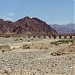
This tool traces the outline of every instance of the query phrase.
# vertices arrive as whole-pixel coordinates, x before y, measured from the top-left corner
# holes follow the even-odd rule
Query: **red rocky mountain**
[[[5,35],[7,33],[12,33],[16,35],[21,35],[30,34],[34,35],[32,34],[52,34],[50,35],[58,33],[55,31],[57,30],[55,30],[52,28],[45,22],[37,18],[32,17],[34,18],[26,17],[21,19],[20,19],[15,22],[7,21],[2,20],[4,19],[0,19],[0,35]]]

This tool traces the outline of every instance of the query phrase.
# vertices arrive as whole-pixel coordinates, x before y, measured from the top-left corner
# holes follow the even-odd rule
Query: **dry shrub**
[[[51,54],[51,55],[56,56],[58,56],[66,54],[75,54],[75,43],[72,43],[71,45],[66,48],[62,49],[60,49],[52,53]]]
[[[30,43],[28,44],[24,44],[22,47],[22,49],[49,49],[49,45],[42,43]]]
[[[15,37],[14,41],[18,41],[20,39],[16,38]]]
[[[20,37],[19,40],[23,41],[23,38]]]
[[[27,41],[30,42],[30,40]]]
[[[13,40],[15,41],[19,41],[19,40],[23,41],[23,38],[21,37],[17,37]]]
[[[43,43],[32,43],[31,46],[31,48],[36,49],[48,49],[49,47],[47,44]]]
[[[56,51],[52,53],[50,54],[54,56],[59,56],[65,54],[64,50],[63,49],[61,50]]]
[[[24,44],[22,47],[22,49],[30,49],[30,44]]]
[[[2,52],[6,51],[10,51],[11,50],[10,45],[2,45],[1,44],[0,49]]]
[[[51,44],[58,45],[62,44],[73,43],[74,41],[75,40],[71,40],[67,39],[69,40],[60,40],[53,42],[49,43]]]

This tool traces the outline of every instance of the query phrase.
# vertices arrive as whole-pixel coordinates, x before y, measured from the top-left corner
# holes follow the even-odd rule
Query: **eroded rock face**
[[[20,19],[15,22],[7,21],[2,20],[4,19],[0,19],[0,35],[4,35],[6,33],[13,33],[17,35],[21,35],[30,34],[49,34],[47,33],[52,34],[56,34],[57,32],[52,28],[45,22],[44,22],[41,20],[37,18],[34,18],[26,17],[21,19]]]
[[[14,23],[10,21],[5,21],[1,19],[0,20],[0,36],[4,35],[6,33],[10,33],[8,32],[12,33],[14,28]]]

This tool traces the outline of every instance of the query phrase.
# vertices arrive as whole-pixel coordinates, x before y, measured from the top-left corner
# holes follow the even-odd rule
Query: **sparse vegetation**
[[[19,41],[19,40],[23,41],[23,38],[21,37],[17,37],[13,40],[15,41]]]
[[[52,42],[49,44],[59,45],[60,44],[64,44],[71,43],[75,42],[75,40],[60,40],[58,41]]]
[[[27,41],[30,42],[30,40]]]
[[[11,49],[9,45],[2,45],[1,44],[0,49],[2,52],[6,51],[10,51]]]
[[[31,46],[31,48],[36,49],[49,49],[49,46],[47,44],[43,43],[32,43]]]
[[[18,41],[18,38],[15,38],[14,41]]]
[[[1,53],[0,51],[1,58],[0,56],[1,66],[0,64],[1,72],[0,70],[1,74],[2,75],[40,75],[45,74],[43,75],[49,74],[49,75],[53,73],[54,74],[65,73],[67,74],[68,72],[66,71],[70,71],[67,69],[71,66],[69,65],[66,66],[66,64],[69,64],[71,60],[71,57],[68,55],[68,58],[66,58],[65,59],[65,55],[69,54],[74,54],[75,54],[75,43],[72,43],[72,44],[68,42],[74,42],[74,40],[67,41],[56,39],[43,39],[41,40],[40,38],[36,39],[33,39],[33,42],[32,39],[29,38],[25,39],[23,37],[19,37],[3,38],[1,36],[0,46],[1,44],[0,48],[2,51]],[[8,52],[4,50],[6,49],[5,43],[6,44],[10,46],[9,48],[8,46],[7,49],[8,47],[10,51],[10,48],[11,46],[11,52],[9,51]],[[49,43],[53,41],[56,41],[60,43],[53,42],[53,44],[51,44]],[[56,46],[54,45],[55,43],[59,45],[60,46]],[[23,41],[20,40],[20,38],[23,38]],[[14,41],[14,39],[18,40],[19,41]],[[70,44],[64,44],[65,42],[68,43]],[[67,51],[65,47],[69,47],[67,49]],[[74,56],[72,60],[74,59],[75,61]],[[58,44],[62,44],[61,46]],[[30,40],[30,42],[27,41]],[[64,55],[63,57],[62,55],[63,55]],[[60,41],[57,41],[58,40]]]
[[[24,44],[22,47],[22,49],[30,49],[30,45],[28,44]]]
[[[19,38],[19,40],[23,41],[23,38]]]
[[[49,49],[49,46],[47,44],[41,43],[32,43],[28,44],[24,44],[22,47],[22,49]]]
[[[59,56],[65,54],[64,50],[59,50],[50,54],[53,56]]]
[[[71,44],[67,47],[63,49],[60,49],[50,54],[53,56],[58,56],[66,54],[75,54],[75,43],[73,43]]]

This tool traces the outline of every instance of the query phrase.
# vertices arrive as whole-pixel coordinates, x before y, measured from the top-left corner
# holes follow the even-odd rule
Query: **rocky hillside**
[[[55,30],[52,28],[45,22],[37,18],[34,18],[26,17],[21,19],[20,19],[15,22],[7,21],[2,20],[4,19],[0,19],[0,35],[5,35],[7,33],[18,35],[32,34],[46,34],[47,33],[52,34],[56,34],[57,33],[56,30]]]
[[[61,33],[65,34],[70,33],[75,33],[75,24],[69,23],[71,24],[63,25],[54,24],[50,26],[55,29],[57,32],[61,34]]]

